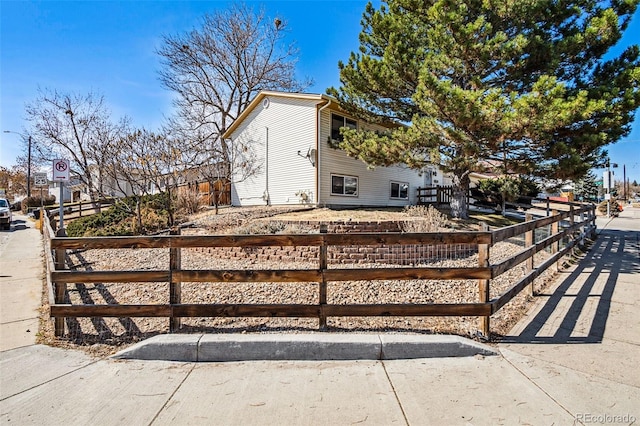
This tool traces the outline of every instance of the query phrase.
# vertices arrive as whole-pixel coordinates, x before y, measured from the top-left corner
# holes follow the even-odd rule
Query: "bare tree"
[[[138,216],[139,216],[140,198],[144,195],[160,192],[166,194],[166,206],[169,216],[169,226],[174,224],[174,210],[173,199],[175,195],[174,190],[179,186],[185,183],[188,175],[190,164],[194,161],[183,141],[170,138],[163,134],[149,131],[145,129],[139,129],[111,142],[109,146],[110,159],[105,169],[106,173],[119,191],[125,194],[129,193],[128,188],[137,201]],[[141,229],[141,224],[139,219],[138,224]]]
[[[109,156],[107,147],[127,128],[129,122],[126,118],[117,123],[112,122],[103,97],[94,93],[78,94],[61,93],[57,91],[41,90],[37,98],[26,106],[27,119],[31,122],[31,132],[33,140],[42,159],[51,160],[56,157],[71,159],[71,173],[77,176],[88,189],[92,201],[102,194],[104,167]]]
[[[161,56],[163,67],[160,73],[160,79],[164,86],[178,94],[175,100],[176,114],[168,121],[167,128],[173,138],[184,141],[183,152],[191,152],[192,166],[201,169],[201,173],[210,183],[221,178],[220,172],[226,173],[225,178],[230,180],[232,168],[235,175],[245,178],[256,173],[260,167],[255,161],[251,146],[234,145],[220,137],[261,90],[303,91],[312,81],[299,82],[295,76],[295,65],[297,61],[297,48],[284,42],[286,23],[277,17],[274,21],[267,19],[263,9],[257,12],[243,3],[233,3],[228,10],[218,11],[204,17],[201,27],[188,33],[164,37],[162,47],[156,52]]]
[[[17,195],[26,194],[26,173],[24,168],[19,165],[14,165],[10,168],[0,166],[0,188],[5,190],[7,198],[13,200]]]

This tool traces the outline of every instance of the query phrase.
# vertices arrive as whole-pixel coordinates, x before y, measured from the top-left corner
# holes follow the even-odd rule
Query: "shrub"
[[[169,196],[165,193],[151,195],[147,195],[139,198],[140,206],[140,220],[142,224],[142,230],[138,229],[137,206],[138,199],[134,197],[128,197],[120,199],[108,209],[98,214],[77,219],[71,222],[67,227],[67,234],[74,237],[85,236],[119,236],[134,235],[146,232],[153,232],[168,228],[168,204]]]
[[[168,214],[166,210],[158,210],[147,207],[142,207],[140,213],[143,230],[147,232],[153,232],[168,228]],[[137,224],[137,219],[135,216],[131,219],[132,223],[132,228],[136,230]]]
[[[481,204],[501,207],[503,202],[503,197],[505,202],[513,202],[517,201],[519,197],[534,197],[538,195],[539,191],[539,187],[537,183],[531,179],[526,177],[506,177],[481,180],[476,189],[472,190],[472,196]]]
[[[246,235],[261,234],[275,234],[282,233],[286,228],[286,223],[279,221],[254,221],[235,229],[233,233]]]
[[[612,214],[618,212],[619,212],[620,204],[614,199],[612,198],[608,201],[609,205],[610,213]],[[605,200],[600,203],[597,208],[599,212],[605,215],[607,214],[607,201]]]
[[[409,216],[420,217],[422,220],[409,220],[403,221],[400,225],[403,232],[437,232],[448,227],[449,221],[448,217],[432,206],[406,206],[405,211]]]
[[[24,198],[21,202],[20,208],[23,214],[28,213],[29,208],[39,208],[41,205],[48,206],[56,204],[56,199],[54,195],[45,194],[42,198],[42,202],[40,196],[28,197]]]
[[[123,199],[103,212],[74,220],[66,226],[67,234],[72,237],[91,236],[126,235],[133,235],[133,227],[120,224],[134,215],[134,210],[127,199]]]
[[[311,226],[298,224],[291,224],[281,221],[256,220],[234,229],[229,233],[244,235],[269,234],[304,234],[317,232],[318,231]]]
[[[176,202],[176,209],[182,214],[189,215],[197,212],[204,204],[204,197],[200,195],[198,191],[185,189],[179,191]]]

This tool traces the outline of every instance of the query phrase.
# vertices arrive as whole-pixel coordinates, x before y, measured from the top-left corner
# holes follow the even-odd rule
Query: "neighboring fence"
[[[56,237],[49,223],[45,220],[47,278],[51,317],[55,318],[55,332],[58,337],[64,335],[65,317],[169,317],[170,331],[176,331],[180,326],[180,319],[187,317],[281,317],[318,318],[320,327],[324,327],[328,317],[369,316],[476,316],[482,318],[481,333],[490,337],[490,317],[581,241],[595,232],[595,206],[567,204],[568,210],[493,231],[484,230],[472,232],[430,233],[366,233],[328,234],[325,227],[315,234],[267,235],[168,235],[162,236],[78,238]],[[478,299],[473,303],[377,304],[327,304],[327,283],[334,281],[422,280],[420,279],[450,280],[465,279],[478,281]],[[478,254],[477,265],[472,267],[433,267],[428,264],[390,267],[385,264],[365,268],[355,263],[348,268],[329,266],[329,251],[338,246],[367,247],[378,245],[453,245],[457,244],[473,245]],[[181,250],[191,248],[241,247],[248,249],[259,247],[284,247],[288,246],[313,248],[318,252],[316,269],[285,269],[191,270],[181,268]],[[182,304],[182,282],[269,283],[318,283],[318,297],[316,304]],[[97,271],[77,271],[65,269],[66,251],[88,249],[107,250],[119,248],[164,248],[169,250],[169,262],[163,270],[133,270]],[[132,305],[110,304],[68,304],[67,283],[131,283],[135,285],[169,282],[169,303]],[[491,279],[524,262],[527,273],[499,297],[490,298]],[[523,250],[492,265],[489,260],[491,247],[499,242],[514,238],[523,238]],[[552,254],[542,263],[534,268],[533,255],[546,249]],[[535,230],[547,230],[541,237]],[[560,248],[559,241],[565,241],[564,247]]]
[[[209,206],[218,205],[231,205],[231,184],[229,180],[223,179],[219,179],[210,183],[209,181],[197,182],[197,188],[198,194],[203,198],[203,203]]]
[[[450,202],[453,197],[454,187],[452,186],[437,186],[433,187],[424,187],[417,188],[417,197],[419,205],[437,205],[435,206],[450,204]],[[467,203],[469,202],[471,194],[467,193]]]
[[[67,203],[63,203],[63,212],[65,220],[72,219],[76,219],[84,216],[88,216],[102,212],[102,209],[108,208],[114,204],[115,200],[106,198],[108,199],[101,199],[93,201],[87,201]],[[44,207],[50,216],[55,216],[59,215],[59,205],[50,205]]]

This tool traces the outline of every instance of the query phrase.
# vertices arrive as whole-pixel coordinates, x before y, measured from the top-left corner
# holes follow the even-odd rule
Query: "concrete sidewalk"
[[[593,423],[638,424],[640,417],[640,209],[628,209],[611,221],[597,219],[601,234],[586,257],[564,272],[554,288],[538,297],[534,308],[501,343],[491,346],[499,355],[379,360],[192,362],[93,359],[83,353],[38,345],[18,347],[0,352],[0,424],[201,425],[395,424],[418,425],[466,424],[483,425],[506,424],[588,424]],[[3,263],[7,249],[1,248]],[[2,322],[2,339],[6,336]]]
[[[39,325],[39,309],[42,303],[44,269],[41,233],[35,227],[35,222],[24,215],[14,214],[14,220],[9,231],[0,231],[0,351],[35,344]]]

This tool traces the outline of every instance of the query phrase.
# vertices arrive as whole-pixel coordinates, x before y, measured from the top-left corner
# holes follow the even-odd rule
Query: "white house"
[[[340,127],[364,128],[375,130],[385,130],[382,126],[369,124],[350,116],[342,110],[335,99],[327,95],[262,91],[222,136],[233,144],[249,145],[254,147],[257,160],[261,166],[259,172],[243,180],[232,170],[232,204],[238,206],[263,205],[288,205],[305,204],[319,206],[398,206],[417,204],[417,188],[422,186],[443,185],[444,177],[435,164],[421,173],[403,166],[369,168],[360,160],[348,157],[343,151],[329,147],[328,139],[340,139]]]

